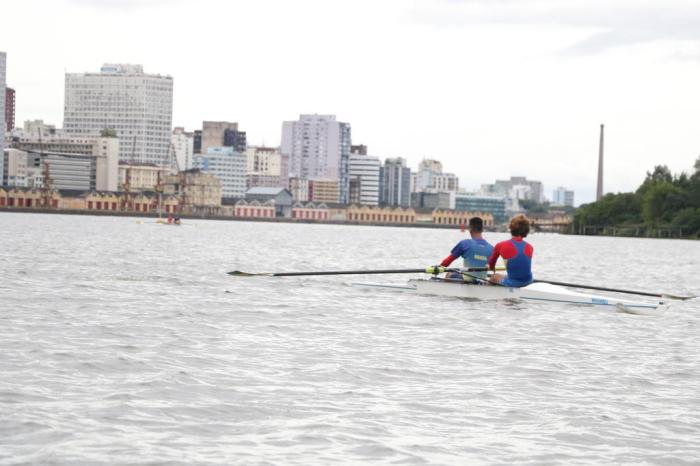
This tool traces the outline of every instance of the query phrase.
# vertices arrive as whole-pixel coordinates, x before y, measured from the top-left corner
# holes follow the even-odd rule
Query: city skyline
[[[518,174],[544,182],[548,191],[561,184],[576,191],[577,203],[591,202],[595,195],[599,123],[606,122],[606,192],[633,191],[653,165],[666,163],[673,172],[691,169],[700,145],[691,117],[700,100],[694,84],[700,75],[697,49],[700,14],[689,2],[630,2],[611,6],[601,2],[525,2],[531,9],[516,2],[452,1],[417,1],[408,6],[398,2],[335,4],[302,0],[293,5],[272,1],[238,5],[239,16],[248,20],[233,30],[216,26],[225,19],[228,6],[219,2],[154,2],[65,0],[53,3],[33,0],[8,6],[7,13],[17,20],[6,23],[0,32],[0,41],[8,55],[7,84],[17,91],[17,122],[39,118],[59,125],[63,119],[63,73],[89,72],[108,62],[140,63],[150,72],[171,75],[175,80],[173,125],[193,129],[206,120],[238,121],[246,130],[251,145],[279,145],[279,122],[296,118],[301,113],[331,113],[353,125],[353,141],[369,145],[378,157],[404,157],[414,167],[424,158],[438,158],[456,174],[465,188],[474,190],[483,182]],[[223,30],[235,41],[257,36],[256,44],[243,46],[235,68],[252,72],[235,72],[202,45],[206,39],[174,34],[174,28],[197,22],[212,7],[223,13],[208,17],[212,32],[205,41],[222,39]],[[53,53],[46,55],[41,44],[18,40],[25,17],[53,31],[49,18],[58,15],[64,19],[57,33]],[[292,51],[306,41],[315,41],[324,60],[302,63]],[[149,32],[120,37],[117,26],[125,17],[133,18],[135,29]],[[217,68],[191,67],[187,53]],[[87,33],[105,39],[94,43],[78,39]],[[99,21],[107,15],[115,17],[114,26]],[[346,52],[338,55],[327,53],[340,47]],[[302,13],[311,10],[319,22]],[[542,26],[556,20],[558,26]],[[158,19],[167,13],[169,21]]]

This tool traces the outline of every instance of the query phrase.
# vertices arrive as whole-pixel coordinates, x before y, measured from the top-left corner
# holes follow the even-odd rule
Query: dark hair
[[[479,217],[471,217],[469,221],[469,229],[474,231],[477,232],[483,232],[483,219]]]
[[[530,230],[530,221],[524,214],[520,214],[513,217],[510,221],[509,228],[512,235],[518,237],[526,237]]]

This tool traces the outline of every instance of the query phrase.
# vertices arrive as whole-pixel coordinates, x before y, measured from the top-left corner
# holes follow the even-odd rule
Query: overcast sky
[[[606,123],[606,192],[634,190],[655,164],[666,164],[675,172],[690,169],[700,152],[700,1],[585,0],[272,0],[238,1],[208,0],[26,0],[3,2],[0,49],[8,54],[8,85],[17,89],[17,122],[36,118],[62,126],[64,72],[97,71],[104,62],[142,63],[147,72],[174,76],[174,125],[194,129],[204,120],[238,121],[252,144],[279,145],[282,120],[296,119],[299,113],[331,113],[352,125],[353,144],[367,144],[371,154],[386,157],[404,156],[414,168],[423,157],[439,159],[468,189],[516,174],[543,181],[547,197],[560,184],[576,191],[576,203],[591,201],[595,192],[599,123]]]

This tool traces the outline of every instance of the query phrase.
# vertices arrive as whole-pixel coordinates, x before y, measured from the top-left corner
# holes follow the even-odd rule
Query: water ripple
[[[415,267],[436,262],[463,236],[457,231],[367,227],[192,221],[198,228],[153,228],[125,218],[0,213],[0,242],[11,246],[0,249],[0,464],[365,464],[697,464],[700,457],[700,299],[672,304],[662,316],[640,316],[597,309],[514,302],[484,302],[355,289],[347,277],[233,279],[224,274],[229,270],[294,270]],[[695,268],[700,261],[699,242],[533,235],[536,275],[557,280],[700,294]],[[369,280],[400,284],[406,276],[373,276]],[[634,267],[623,269],[610,258],[635,258]],[[655,254],[639,256],[639,250],[654,250]]]

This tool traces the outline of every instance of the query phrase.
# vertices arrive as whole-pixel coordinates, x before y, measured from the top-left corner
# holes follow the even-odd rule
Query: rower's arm
[[[458,257],[456,257],[451,254],[450,254],[442,261],[440,265],[443,267],[447,267]]]
[[[469,249],[471,247],[467,241],[463,240],[458,243],[451,251],[449,255],[442,261],[441,266],[447,267],[456,259],[463,256]]]

